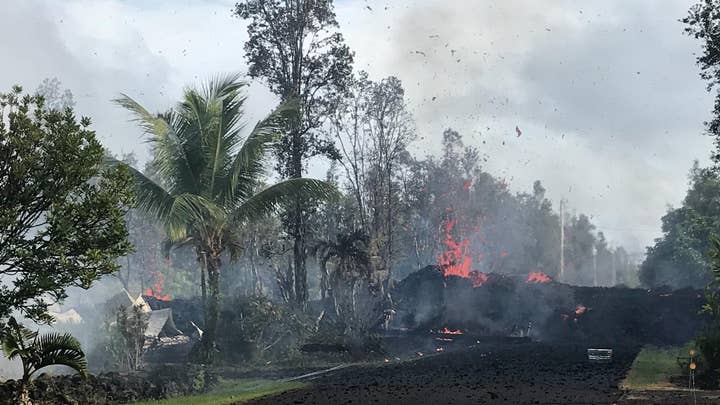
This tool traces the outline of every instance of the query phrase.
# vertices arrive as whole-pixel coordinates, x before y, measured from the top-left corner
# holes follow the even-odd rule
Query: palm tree
[[[153,115],[125,94],[115,102],[131,112],[146,134],[155,154],[152,164],[158,179],[157,183],[134,169],[137,182],[137,200],[139,208],[158,219],[163,224],[171,245],[188,245],[194,248],[200,266],[205,322],[202,344],[203,361],[213,361],[219,306],[219,276],[222,255],[226,252],[236,259],[240,251],[240,229],[256,218],[270,213],[280,205],[296,199],[323,199],[335,194],[335,188],[321,181],[301,178],[287,180],[258,191],[265,169],[265,161],[270,150],[275,144],[289,115],[297,113],[294,105],[284,104],[256,126],[245,139],[241,136],[245,85],[236,74],[212,80],[200,90],[190,88],[185,90],[183,100],[173,109],[163,114]]]
[[[15,319],[11,317],[8,322],[2,337],[2,349],[6,357],[11,360],[19,357],[23,366],[23,374],[20,388],[18,392],[18,403],[22,405],[32,404],[29,397],[29,385],[31,377],[42,368],[53,365],[64,365],[70,367],[79,373],[83,379],[87,378],[87,363],[79,341],[69,334],[52,333],[40,335],[36,331],[32,331],[17,323]]]
[[[333,305],[334,312],[341,319],[348,319],[354,315],[354,294],[357,281],[363,279],[370,279],[370,258],[368,251],[369,237],[360,231],[354,231],[349,233],[344,233],[337,235],[337,241],[324,241],[317,244],[312,252],[318,259],[321,271],[321,290],[323,300],[328,299]],[[327,265],[330,260],[336,261],[332,272],[328,272]]]

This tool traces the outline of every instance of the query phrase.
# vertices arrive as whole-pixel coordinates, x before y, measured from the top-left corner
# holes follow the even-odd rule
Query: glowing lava
[[[581,304],[579,305],[578,305],[574,312],[575,312],[576,315],[581,315],[585,313],[587,309],[588,308]]]
[[[472,283],[473,287],[479,287],[483,285],[484,283],[488,281],[488,275],[484,273],[475,270],[469,273],[469,277]]]
[[[546,283],[551,281],[551,278],[547,275],[541,272],[530,272],[527,278],[527,283]]]
[[[169,295],[165,294],[164,296],[162,293],[164,282],[164,275],[159,272],[155,272],[155,282],[152,288],[148,288],[145,293],[145,295],[150,296],[162,301],[169,301],[170,299]]]
[[[444,242],[446,249],[438,258],[440,266],[445,276],[456,276],[469,279],[471,280],[473,287],[479,287],[488,280],[488,276],[485,274],[476,270],[471,270],[473,261],[471,253],[469,240],[455,241],[451,233],[455,226],[456,221],[447,221],[444,226],[445,238]]]
[[[451,330],[446,327],[439,333],[450,335],[461,335],[464,333],[460,330]]]

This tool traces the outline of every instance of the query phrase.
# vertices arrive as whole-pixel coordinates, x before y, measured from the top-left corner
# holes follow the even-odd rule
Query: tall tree
[[[720,178],[715,170],[701,168],[696,162],[690,174],[690,187],[681,207],[669,209],[662,219],[662,237],[655,240],[654,244],[648,248],[646,258],[640,269],[640,279],[646,286],[660,286],[665,285],[677,287],[692,286],[698,288],[705,286],[711,279],[711,265],[707,253],[712,248],[711,237],[720,227],[720,202],[717,197],[720,193]]]
[[[72,285],[87,288],[102,276],[113,273],[118,269],[117,258],[131,251],[125,226],[125,214],[132,201],[132,177],[124,164],[114,168],[103,167],[104,150],[90,127],[90,118],[83,118],[78,122],[71,108],[60,110],[46,108],[42,96],[23,95],[21,87],[15,87],[10,93],[0,94],[0,281],[0,324],[15,310],[36,321],[52,321],[47,314],[48,306],[67,297],[65,290]]]
[[[337,153],[332,143],[326,142],[317,136],[316,131],[333,108],[332,101],[336,94],[344,92],[352,72],[353,56],[338,29],[338,25],[331,0],[246,0],[236,3],[235,14],[242,19],[250,20],[248,27],[249,40],[245,44],[246,59],[249,65],[249,76],[264,80],[272,91],[284,101],[295,99],[299,101],[299,113],[295,119],[288,121],[285,135],[280,141],[276,150],[278,158],[278,172],[284,178],[302,178],[308,158],[323,154],[337,159]],[[306,263],[307,251],[307,228],[304,220],[310,208],[303,200],[297,199],[285,207],[285,225],[293,240],[293,261],[285,278],[294,280],[293,299],[303,307],[308,298]]]
[[[336,103],[338,107],[331,121],[330,129],[340,148],[342,155],[341,163],[345,170],[350,190],[355,199],[359,213],[359,229],[371,236],[370,247],[371,254],[380,258],[375,267],[385,273],[386,284],[391,279],[399,213],[400,169],[401,160],[407,157],[407,146],[414,138],[414,123],[405,103],[404,90],[400,80],[392,76],[377,82],[369,81],[367,73],[361,71],[353,81],[348,94]]]
[[[713,114],[711,120],[705,123],[709,135],[714,136],[715,152],[711,155],[716,164],[720,164],[720,90],[716,88],[720,82],[720,0],[700,0],[691,7],[686,17],[680,20],[686,24],[685,33],[703,42],[702,43],[702,54],[697,57],[696,61],[701,70],[700,77],[708,82],[707,91],[716,90]]]
[[[219,282],[221,261],[224,252],[228,251],[233,259],[238,257],[242,238],[239,231],[255,218],[268,214],[280,204],[297,199],[324,198],[332,195],[334,188],[320,181],[300,178],[289,179],[258,191],[258,186],[264,173],[264,164],[267,153],[275,143],[287,117],[294,109],[283,105],[255,127],[245,139],[241,136],[245,85],[235,74],[210,81],[200,90],[191,87],[185,91],[183,100],[173,110],[154,116],[130,97],[123,95],[116,103],[132,112],[143,129],[156,153],[152,163],[162,184],[156,183],[135,169],[139,207],[158,218],[164,226],[170,243],[193,246],[200,266],[205,319],[201,353],[204,361],[212,361],[214,356],[220,296]]]

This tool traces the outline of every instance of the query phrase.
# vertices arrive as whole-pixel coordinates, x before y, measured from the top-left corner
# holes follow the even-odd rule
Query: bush
[[[295,351],[302,341],[313,329],[313,322],[303,314],[297,312],[286,306],[275,303],[263,296],[253,296],[249,297],[237,297],[227,300],[220,314],[220,319],[218,331],[218,347],[223,354],[222,358],[228,362],[264,360],[286,355],[291,352]]]

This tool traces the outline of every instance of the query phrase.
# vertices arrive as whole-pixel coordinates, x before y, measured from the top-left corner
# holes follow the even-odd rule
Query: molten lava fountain
[[[487,275],[476,270],[471,270],[473,260],[470,251],[470,241],[466,239],[459,242],[456,242],[452,235],[452,231],[456,225],[456,221],[452,220],[448,220],[444,226],[446,251],[439,256],[439,264],[445,276],[457,276],[470,279],[472,283],[473,287],[478,287],[487,281],[488,277]]]

